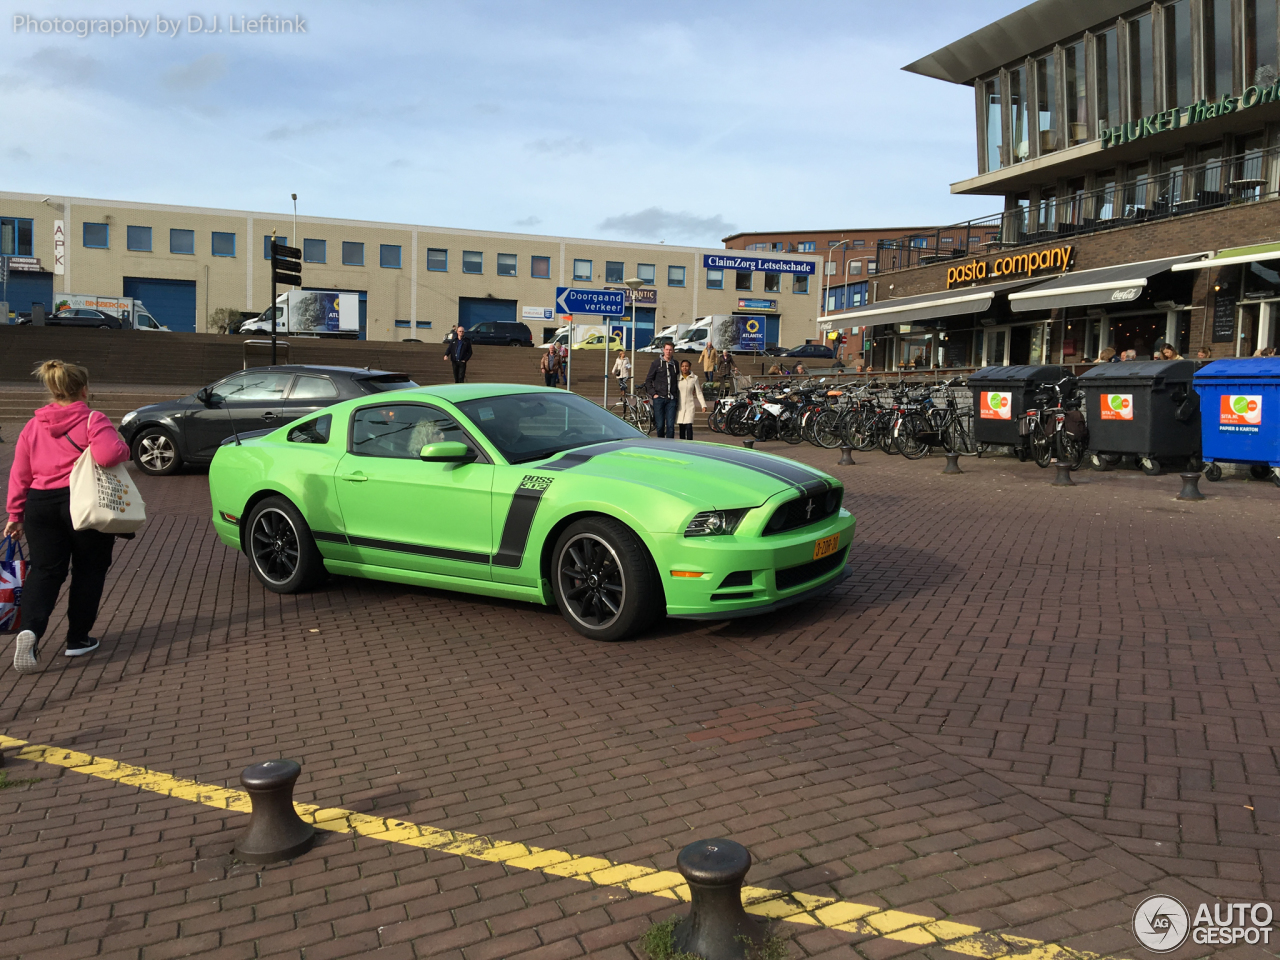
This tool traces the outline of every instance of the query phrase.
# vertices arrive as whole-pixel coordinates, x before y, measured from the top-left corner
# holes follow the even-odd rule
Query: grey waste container
[[[1089,447],[1095,466],[1103,467],[1109,459],[1126,455],[1135,457],[1144,471],[1150,475],[1162,473],[1161,459],[1181,461],[1176,466],[1199,467],[1201,443],[1199,398],[1192,385],[1196,364],[1188,360],[1101,363],[1080,376],[1078,384],[1085,394],[1085,410],[1089,431]]]
[[[968,377],[968,384],[972,393],[974,416],[974,439],[981,444],[1013,446],[1025,456],[1027,439],[1018,434],[1018,419],[1031,404],[1037,390],[1049,384],[1055,384],[1071,376],[1070,370],[1058,365],[1018,365],[982,368]]]

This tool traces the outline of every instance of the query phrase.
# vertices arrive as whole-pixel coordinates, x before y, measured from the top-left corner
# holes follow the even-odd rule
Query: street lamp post
[[[635,356],[636,344],[636,329],[635,324],[636,298],[638,291],[645,283],[642,279],[634,277],[623,281],[631,293],[631,374],[629,384],[629,392],[634,398],[635,392],[635,384],[637,373]]]
[[[829,308],[829,299],[830,277],[832,273],[830,267],[833,262],[831,256],[835,250],[849,243],[850,239],[845,239],[836,244],[829,247],[825,270],[826,276],[824,277],[825,283],[824,296],[822,306],[822,316],[826,316]],[[821,334],[820,324],[819,322],[818,338],[820,341],[824,340]]]
[[[297,200],[298,198],[296,193],[292,193],[291,198],[293,202],[293,224],[294,244],[300,249],[302,245],[301,240],[297,232]]]

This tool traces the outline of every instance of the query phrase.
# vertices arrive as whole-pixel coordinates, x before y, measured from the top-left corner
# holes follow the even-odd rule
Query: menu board
[[[1215,296],[1212,333],[1212,342],[1217,343],[1231,342],[1234,338],[1235,326],[1236,299],[1228,294],[1220,292]]]

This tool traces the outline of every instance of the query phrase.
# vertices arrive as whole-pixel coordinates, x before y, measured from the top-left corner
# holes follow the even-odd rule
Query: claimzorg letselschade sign
[[[1028,277],[1040,272],[1065,273],[1071,268],[1073,247],[1069,245],[966,262],[948,268],[946,285],[948,289],[958,285],[977,282],[1009,280]]]

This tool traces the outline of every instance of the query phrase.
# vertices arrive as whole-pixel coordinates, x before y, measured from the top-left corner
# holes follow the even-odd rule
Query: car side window
[[[324,444],[328,442],[330,436],[332,420],[332,415],[328,414],[306,422],[292,428],[287,435],[287,441],[293,443],[303,443]]]
[[[248,371],[229,378],[216,385],[212,390],[213,394],[224,401],[247,402],[258,402],[282,400],[284,392],[292,378],[292,374]]]
[[[408,459],[418,459],[422,446],[443,441],[467,442],[466,435],[452,417],[435,408],[418,404],[393,404],[358,408],[353,415],[351,431],[351,452],[358,455]]]
[[[306,375],[300,375],[295,382],[290,394],[290,399],[317,399],[338,397],[339,392],[336,386],[332,381],[325,377]]]

